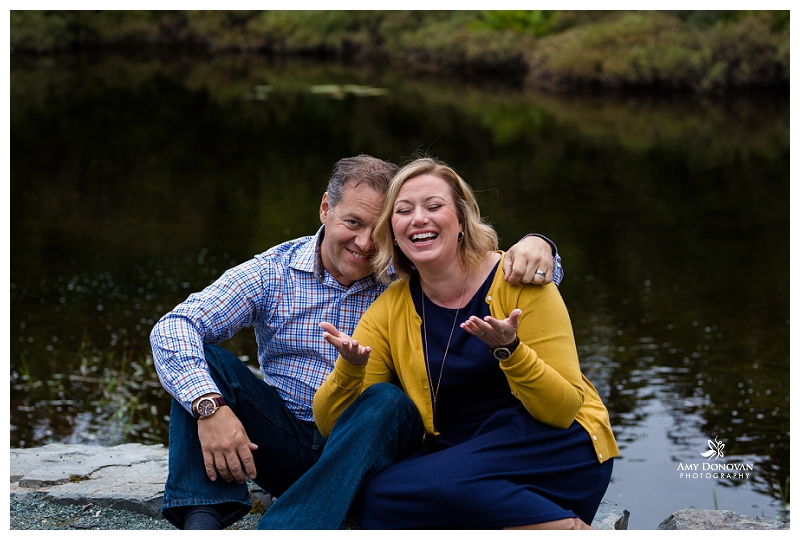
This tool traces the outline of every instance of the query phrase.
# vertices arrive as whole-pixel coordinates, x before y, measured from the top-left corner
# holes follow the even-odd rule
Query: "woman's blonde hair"
[[[412,263],[394,242],[394,235],[391,223],[395,203],[402,185],[408,180],[428,173],[442,179],[450,186],[459,222],[463,229],[463,237],[460,241],[458,255],[460,263],[467,267],[476,267],[488,251],[498,250],[498,236],[493,227],[485,222],[480,214],[480,210],[471,187],[446,163],[430,157],[422,157],[402,166],[390,182],[379,220],[373,233],[374,240],[379,251],[372,263],[377,276],[384,282],[392,281],[387,271],[392,263],[399,280],[408,280],[416,271]]]

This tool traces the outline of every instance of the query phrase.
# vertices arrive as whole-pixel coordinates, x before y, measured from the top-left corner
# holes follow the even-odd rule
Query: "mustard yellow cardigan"
[[[576,420],[586,429],[592,441],[599,461],[603,462],[619,454],[606,409],[593,385],[581,372],[571,324],[568,313],[557,286],[510,285],[504,281],[501,262],[485,299],[493,317],[502,320],[516,307],[522,310],[518,330],[521,343],[512,356],[499,364],[507,377],[512,394],[520,400],[533,417],[546,424],[560,428],[567,428]],[[433,423],[432,400],[423,352],[421,333],[421,320],[416,311],[407,282],[394,282],[364,313],[352,337],[362,345],[371,347],[371,356],[366,366],[356,366],[339,357],[332,372],[316,393],[313,402],[314,418],[321,433],[328,438],[339,415],[370,385],[391,381],[397,376],[404,390],[419,410],[427,432],[438,436]]]

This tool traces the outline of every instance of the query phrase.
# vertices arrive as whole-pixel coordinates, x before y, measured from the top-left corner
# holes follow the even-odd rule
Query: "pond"
[[[157,318],[227,269],[280,242],[317,231],[319,202],[334,162],[363,152],[399,163],[421,150],[449,162],[476,190],[483,213],[495,224],[505,249],[527,232],[542,232],[557,242],[566,272],[560,290],[569,309],[584,370],[607,404],[621,451],[607,496],[631,512],[630,529],[653,529],[673,511],[688,507],[729,509],[751,515],[788,518],[789,446],[789,98],[780,94],[732,98],[684,96],[558,96],[529,93],[503,81],[466,82],[453,77],[431,77],[388,69],[240,56],[205,58],[64,55],[11,61],[10,316],[10,446],[31,447],[53,442],[102,444],[167,442],[169,400],[155,376],[147,338]],[[255,366],[253,333],[241,332],[223,345]]]

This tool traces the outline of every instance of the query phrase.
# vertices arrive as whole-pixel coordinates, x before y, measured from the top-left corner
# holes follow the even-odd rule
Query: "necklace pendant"
[[[426,369],[431,387],[433,418],[434,426],[436,423],[436,409],[437,399],[442,378],[443,370],[454,332],[457,322],[468,280],[468,273],[464,282],[452,326],[440,367],[438,379],[434,390],[433,380],[428,357],[428,349],[427,328],[425,304],[426,297],[420,282],[420,287],[422,311],[422,323],[424,342],[424,347],[423,354],[426,366]]]

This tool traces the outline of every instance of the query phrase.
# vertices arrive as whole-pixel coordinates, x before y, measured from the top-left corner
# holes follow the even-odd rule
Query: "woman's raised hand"
[[[522,312],[520,309],[514,309],[505,320],[499,320],[487,315],[484,319],[474,316],[470,316],[465,322],[460,325],[462,329],[479,338],[491,347],[500,347],[512,343],[515,339],[516,335],[516,331],[519,325],[519,317]]]
[[[356,365],[365,365],[369,358],[371,350],[370,347],[365,347],[358,344],[357,341],[351,339],[348,335],[337,330],[335,326],[327,322],[323,322],[319,325],[323,330],[323,336],[326,341],[335,347],[344,359],[349,363]]]

